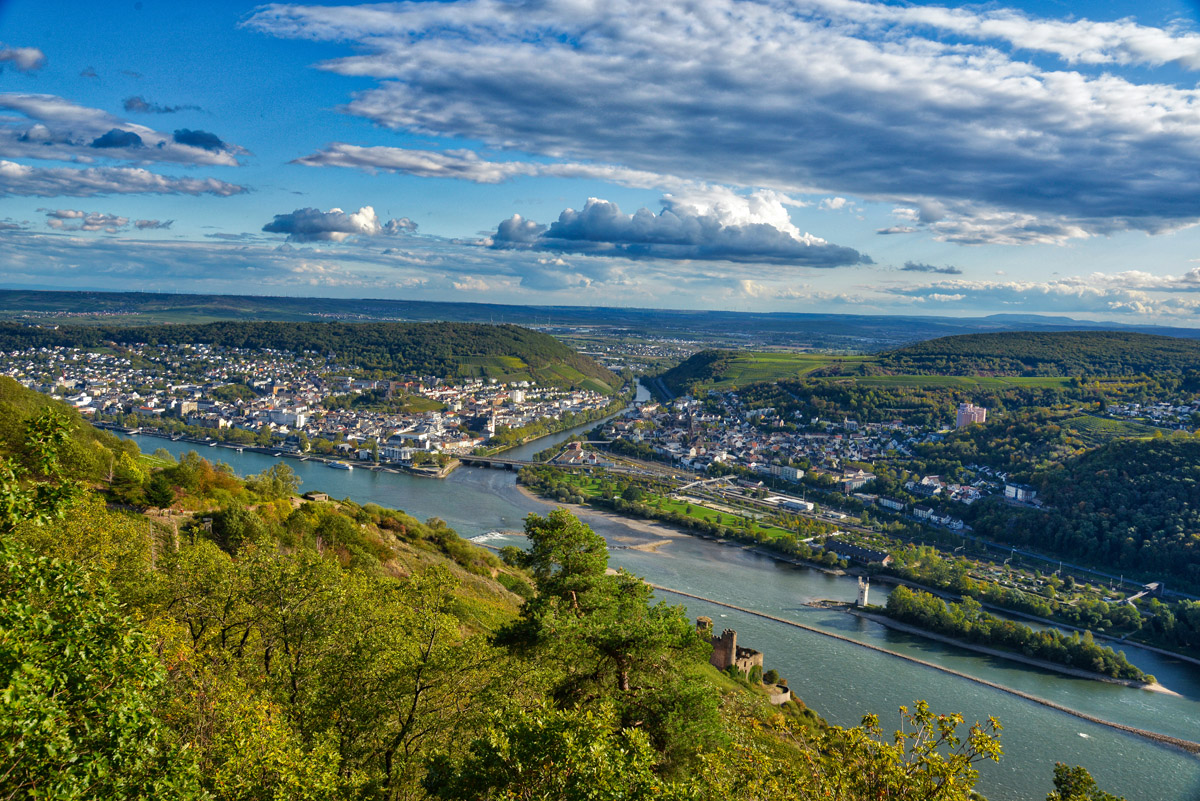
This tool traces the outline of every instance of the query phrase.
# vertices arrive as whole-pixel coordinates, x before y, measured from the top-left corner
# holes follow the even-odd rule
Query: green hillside
[[[266,348],[297,352],[310,351],[331,355],[366,370],[390,374],[432,375],[444,378],[480,377],[506,381],[531,380],[555,385],[587,388],[610,394],[621,382],[615,374],[548,335],[517,326],[450,323],[218,322],[199,325],[114,326],[60,326],[55,328],[0,324],[0,350],[50,346],[97,347],[109,342],[121,345],[198,343],[250,349]]]
[[[1105,331],[1076,332],[1019,332],[963,335],[930,340],[880,354],[876,364],[884,372],[896,374],[1027,376],[1128,376],[1146,374],[1183,374],[1195,371],[1200,363],[1200,341],[1145,334]]]
[[[1200,510],[1200,440],[1190,437],[1158,437],[1146,439],[1120,439],[1081,454],[1033,479],[1047,511],[1019,510],[994,501],[976,523],[976,531],[986,538],[1032,546],[1106,565],[1110,570],[1183,580],[1191,587],[1200,586]]]
[[[9,377],[0,376],[0,457],[32,469],[36,459],[26,430],[29,423],[48,411],[54,411],[66,420],[70,433],[59,457],[67,476],[86,481],[100,481],[108,478],[113,467],[123,452],[134,456],[138,449],[132,444],[91,426],[72,407],[21,385]]]

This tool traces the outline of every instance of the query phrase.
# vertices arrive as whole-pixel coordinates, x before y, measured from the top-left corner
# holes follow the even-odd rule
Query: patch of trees
[[[680,394],[688,394],[694,385],[718,379],[728,370],[731,363],[737,356],[737,352],[715,349],[707,349],[694,354],[687,359],[663,373],[660,378],[673,393]]]
[[[889,617],[946,636],[972,643],[1020,653],[1025,656],[1089,671],[1113,678],[1153,682],[1153,678],[1128,662],[1124,654],[1096,644],[1090,632],[1066,636],[1056,629],[1036,631],[1025,625],[998,618],[983,611],[979,602],[969,597],[958,603],[948,603],[931,594],[899,586],[892,590],[885,609]]]
[[[423,396],[404,393],[394,394],[383,388],[360,393],[351,393],[327,396],[321,403],[324,408],[330,410],[344,410],[367,411],[389,414],[405,414],[441,410],[446,406],[442,403]]]

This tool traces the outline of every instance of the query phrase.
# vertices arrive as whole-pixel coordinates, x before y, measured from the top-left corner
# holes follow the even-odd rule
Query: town
[[[538,385],[526,380],[505,383],[492,379],[471,378],[453,381],[433,376],[366,377],[359,367],[316,354],[190,344],[166,346],[143,344],[121,351],[50,347],[0,353],[0,372],[35,390],[58,396],[97,423],[167,433],[205,442],[220,442],[293,454],[312,453],[344,460],[407,464],[442,461],[492,445],[513,445],[513,436],[534,425],[576,424],[602,414],[614,400],[595,391]]]

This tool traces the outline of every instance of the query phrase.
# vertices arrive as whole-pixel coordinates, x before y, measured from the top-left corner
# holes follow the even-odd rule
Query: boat
[[[334,469],[351,470],[354,468],[351,465],[339,462],[328,462],[327,466]]]

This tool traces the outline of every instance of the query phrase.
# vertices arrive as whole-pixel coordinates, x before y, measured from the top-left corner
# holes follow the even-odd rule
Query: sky
[[[461,0],[355,5],[0,0],[0,286],[636,307],[911,315],[1055,314],[1079,318],[1200,327],[1200,5],[1180,2],[993,2],[982,4],[805,0]]]

